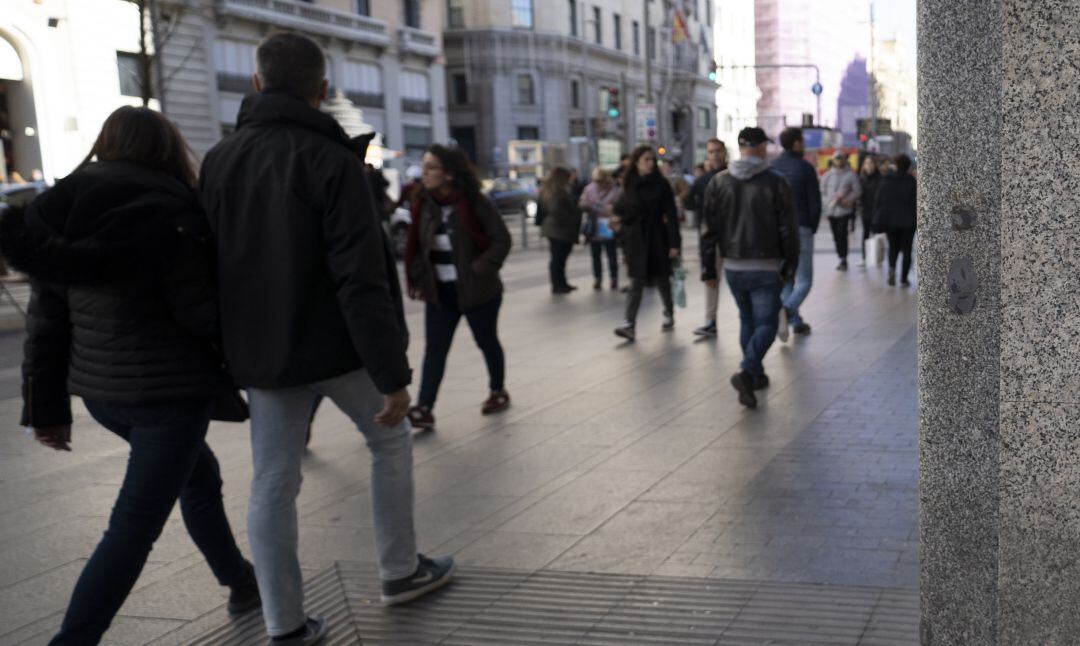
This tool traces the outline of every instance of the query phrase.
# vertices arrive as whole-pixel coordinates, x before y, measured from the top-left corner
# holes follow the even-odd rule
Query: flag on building
[[[685,15],[680,9],[676,8],[674,10],[672,38],[674,43],[681,43],[691,39]]]

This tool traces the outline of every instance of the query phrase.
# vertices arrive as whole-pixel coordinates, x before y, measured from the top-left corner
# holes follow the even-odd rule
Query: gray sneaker
[[[419,553],[417,569],[411,576],[395,580],[382,582],[381,601],[387,605],[394,605],[404,603],[420,597],[445,585],[451,581],[456,568],[453,558],[448,556],[430,559]]]
[[[693,332],[696,336],[703,337],[713,337],[717,336],[717,327],[715,321],[707,321],[703,326],[696,328]]]
[[[779,314],[779,323],[777,331],[777,336],[780,341],[785,343],[789,340],[790,325],[789,314],[786,307],[781,307]]]
[[[313,646],[320,643],[326,636],[328,632],[328,624],[325,619],[319,616],[309,616],[305,624],[302,629],[302,634],[285,638],[279,637],[271,638],[268,643],[269,646]]]

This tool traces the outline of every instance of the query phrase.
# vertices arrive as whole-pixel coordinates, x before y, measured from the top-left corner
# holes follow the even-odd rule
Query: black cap
[[[772,140],[767,137],[763,129],[756,127],[748,127],[741,130],[738,135],[738,143],[740,147],[755,147],[766,142],[772,143]]]

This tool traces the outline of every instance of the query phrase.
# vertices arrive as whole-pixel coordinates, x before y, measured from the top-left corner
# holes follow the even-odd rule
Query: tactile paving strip
[[[384,608],[379,604],[377,573],[371,564],[341,562],[308,581],[306,604],[310,612],[323,614],[332,623],[328,645],[349,644],[411,646],[438,644],[465,646],[495,644],[508,646],[551,645],[623,646],[635,644],[724,645],[732,644],[905,646],[918,643],[918,592],[911,590],[725,580],[544,571],[534,572],[462,566],[454,582],[443,590],[402,607]],[[216,629],[193,643],[201,645],[234,646],[266,643],[260,614],[254,613],[241,620]]]

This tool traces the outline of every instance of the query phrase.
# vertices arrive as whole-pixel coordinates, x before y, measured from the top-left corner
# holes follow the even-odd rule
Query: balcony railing
[[[418,29],[407,27],[403,27],[399,29],[399,47],[402,51],[406,51],[433,58],[438,56],[440,52],[438,38],[435,34]]]
[[[333,36],[352,41],[381,46],[388,46],[392,42],[386,23],[363,16],[316,6],[296,0],[215,0],[216,11],[220,15],[240,18],[305,32]]]
[[[431,101],[429,100],[403,98],[401,102],[402,111],[405,112],[421,114],[431,114]]]
[[[384,109],[384,95],[380,93],[373,93],[347,90],[345,93],[346,97],[356,106]]]

